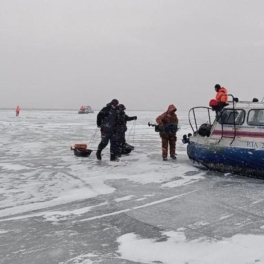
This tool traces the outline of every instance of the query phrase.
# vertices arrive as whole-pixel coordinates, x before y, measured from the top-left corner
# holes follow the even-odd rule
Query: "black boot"
[[[166,156],[163,156],[163,161],[167,161],[168,160]]]
[[[176,160],[176,155],[171,155],[171,158],[174,160]]]
[[[117,157],[113,159],[110,159],[110,161],[119,162],[121,160]]]
[[[110,161],[116,161],[117,162],[121,160],[115,155],[111,153],[110,156]]]
[[[97,150],[96,154],[97,160],[101,160],[102,159],[101,152],[100,150]]]

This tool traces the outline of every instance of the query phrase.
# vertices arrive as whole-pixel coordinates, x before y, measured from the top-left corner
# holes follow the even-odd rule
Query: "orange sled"
[[[87,157],[91,154],[92,150],[91,149],[87,149],[87,144],[75,144],[74,147],[70,147],[72,148],[70,149],[74,151],[74,155],[80,157]]]

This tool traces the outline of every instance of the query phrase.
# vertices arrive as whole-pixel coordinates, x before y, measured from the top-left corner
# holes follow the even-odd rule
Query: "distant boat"
[[[90,106],[82,106],[78,112],[78,114],[83,114],[94,113],[94,112]]]

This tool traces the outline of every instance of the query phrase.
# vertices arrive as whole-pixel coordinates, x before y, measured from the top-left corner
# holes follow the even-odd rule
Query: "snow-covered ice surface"
[[[135,150],[129,156],[123,156],[120,163],[109,162],[109,146],[104,150],[102,162],[96,161],[94,151],[89,158],[76,158],[70,148],[74,143],[88,143],[94,136],[95,140],[90,147],[95,150],[100,139],[100,133],[95,126],[96,114],[78,115],[76,111],[56,111],[22,110],[19,117],[15,117],[14,111],[0,109],[0,263],[17,264],[43,263],[88,264],[92,263],[115,264],[149,263],[190,264],[243,264],[264,263],[264,181],[245,177],[208,171],[195,167],[189,162],[186,152],[186,146],[181,143],[182,135],[191,131],[187,119],[187,112],[178,112],[182,130],[178,131],[177,160],[161,161],[161,143],[158,134],[146,124],[154,121],[159,112],[127,111],[128,115],[138,115],[133,137],[133,121],[129,122],[127,135],[129,143],[135,146]]]

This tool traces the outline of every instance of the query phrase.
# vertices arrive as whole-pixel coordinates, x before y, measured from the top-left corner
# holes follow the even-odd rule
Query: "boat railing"
[[[206,124],[210,125],[212,128],[212,119],[210,114],[215,111],[210,107],[200,106],[198,106],[190,109],[188,115],[189,123],[194,134],[198,131],[199,131],[199,126],[197,122],[196,112],[200,110],[206,110],[208,115],[208,120]],[[236,120],[235,116],[233,119],[234,133],[232,136],[227,136],[224,132],[224,124],[225,123],[221,122],[221,136],[218,142],[219,143],[224,138],[230,138],[232,139],[230,143],[230,145],[233,143],[237,135]],[[232,104],[232,108],[231,109],[234,116],[235,110],[235,105],[238,101],[238,99],[231,94],[228,94],[228,96],[232,98],[232,101],[227,101],[228,105]],[[218,120],[220,119],[223,112],[221,110],[220,112],[216,112],[216,119]],[[191,115],[192,113],[194,124],[191,120]]]
[[[188,115],[189,123],[194,134],[199,129],[198,127],[196,115],[195,111],[198,110],[206,110],[208,115],[208,124],[212,126],[212,124],[210,112],[213,112],[212,108],[208,107],[200,106],[196,106],[198,107],[194,107],[190,109]],[[192,124],[191,117],[191,112],[193,115],[194,125]]]

